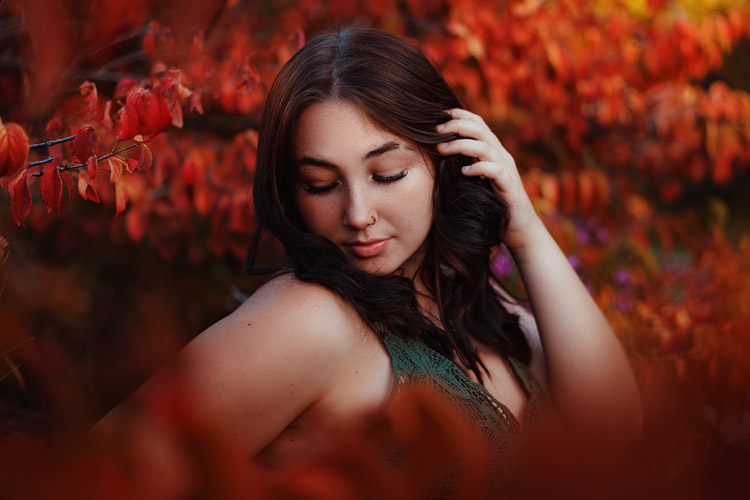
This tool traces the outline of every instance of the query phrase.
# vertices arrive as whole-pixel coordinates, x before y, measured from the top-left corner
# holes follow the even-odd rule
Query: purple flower
[[[512,260],[505,249],[504,247],[501,252],[497,256],[492,263],[492,271],[495,276],[499,279],[506,277],[510,275],[513,269],[513,265]]]
[[[614,278],[615,282],[619,285],[626,285],[632,283],[632,276],[630,272],[625,269],[621,268],[616,271]]]

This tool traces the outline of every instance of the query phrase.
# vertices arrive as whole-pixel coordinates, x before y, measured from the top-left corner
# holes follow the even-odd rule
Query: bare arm
[[[453,119],[437,129],[445,133],[455,132],[459,138],[438,146],[442,154],[461,154],[477,158],[477,162],[462,169],[466,176],[483,176],[491,180],[493,189],[509,203],[511,216],[504,242],[508,247],[521,273],[538,327],[546,363],[546,377],[550,395],[562,420],[574,428],[599,435],[606,432],[616,439],[627,439],[639,435],[642,425],[642,410],[639,392],[626,355],[602,313],[537,215],[525,191],[513,159],[479,116],[461,109],[452,109]]]
[[[282,277],[265,286],[236,311],[198,336],[167,366],[129,398],[104,417],[94,429],[92,435],[125,447],[135,466],[134,480],[138,490],[148,491],[148,498],[181,498],[196,494],[202,465],[194,461],[198,454],[221,460],[227,466],[241,466],[269,443],[321,396],[339,371],[351,348],[351,329],[348,318],[331,294],[311,285],[290,284],[290,279]]]

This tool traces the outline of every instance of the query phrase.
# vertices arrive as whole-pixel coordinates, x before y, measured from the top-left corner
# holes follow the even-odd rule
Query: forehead
[[[326,159],[350,160],[356,158],[361,158],[369,152],[389,142],[397,142],[400,146],[399,151],[418,158],[422,157],[416,145],[385,130],[377,125],[358,107],[348,102],[339,100],[327,100],[311,105],[301,115],[296,126],[294,140],[296,159],[306,156],[324,157]]]

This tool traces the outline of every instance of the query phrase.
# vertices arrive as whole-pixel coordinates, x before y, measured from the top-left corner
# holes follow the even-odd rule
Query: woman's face
[[[385,275],[403,267],[406,276],[413,277],[424,256],[427,236],[432,222],[432,199],[434,183],[434,169],[415,145],[378,127],[354,105],[338,100],[327,100],[305,109],[298,122],[295,137],[296,158],[298,163],[299,187],[295,194],[296,205],[309,230],[329,239],[342,249],[356,267],[371,273]]]

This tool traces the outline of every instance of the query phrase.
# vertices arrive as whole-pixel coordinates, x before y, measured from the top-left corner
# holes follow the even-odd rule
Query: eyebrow
[[[363,157],[363,162],[382,155],[386,153],[400,148],[400,144],[394,141],[390,141],[369,152]],[[305,156],[298,160],[298,165],[310,165],[331,168],[337,168],[336,164],[321,159],[308,156]],[[405,149],[413,149],[408,147]]]

